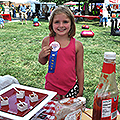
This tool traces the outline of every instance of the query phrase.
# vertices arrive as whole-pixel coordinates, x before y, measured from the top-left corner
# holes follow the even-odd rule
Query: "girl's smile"
[[[69,18],[67,17],[68,16],[63,13],[61,13],[59,14],[54,16],[53,23],[53,29],[56,34],[61,35],[68,35],[68,33],[71,27],[71,22]]]

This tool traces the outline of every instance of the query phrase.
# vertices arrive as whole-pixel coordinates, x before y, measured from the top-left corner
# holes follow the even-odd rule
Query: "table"
[[[94,110],[91,109],[89,110],[87,110],[82,113],[82,119],[80,120],[92,120],[92,111]],[[120,120],[120,115],[118,115],[117,118],[117,120]]]
[[[11,17],[10,14],[2,14],[4,20],[8,20],[11,21]]]
[[[80,18],[80,17],[89,19],[90,20],[96,19],[94,18],[100,19],[99,16],[94,16],[82,15],[74,15],[75,18]]]

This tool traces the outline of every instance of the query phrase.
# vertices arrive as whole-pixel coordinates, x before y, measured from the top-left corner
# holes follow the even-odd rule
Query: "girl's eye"
[[[55,21],[54,23],[59,23],[59,21]]]
[[[63,21],[64,23],[68,23],[68,21]]]

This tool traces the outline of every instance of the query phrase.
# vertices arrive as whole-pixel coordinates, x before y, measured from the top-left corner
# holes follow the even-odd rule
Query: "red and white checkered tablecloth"
[[[58,101],[53,101],[53,100],[49,101],[47,104],[44,105],[43,108],[39,110],[31,120],[55,120],[56,118],[57,117],[60,116],[58,114],[60,114],[63,117],[62,115],[65,113],[63,111],[68,110],[68,111],[66,111],[67,112],[66,114],[68,114],[69,112],[72,112],[72,113],[70,113],[70,116],[73,116],[74,114],[79,114],[81,112],[81,109],[76,110],[76,112],[75,111],[73,113],[69,107],[73,107],[73,111],[75,106],[78,107],[78,104],[80,104],[80,103],[79,103],[80,101],[78,102],[79,99],[77,100],[76,99],[74,100],[75,103],[78,102],[78,104],[73,104],[74,106],[69,106],[69,104],[73,102],[73,99],[71,98],[71,99],[63,99],[61,102],[58,102]],[[64,106],[65,104],[63,106],[63,103],[68,103],[66,105],[68,105],[69,107],[66,107]],[[80,119],[82,114],[80,116]],[[81,104],[81,105],[83,105]],[[59,113],[59,112],[61,112]],[[76,106],[77,105],[77,106]],[[62,112],[61,111],[62,111]],[[57,115],[57,116],[56,115]],[[56,116],[56,117],[55,117]],[[79,117],[79,116],[78,117]]]
[[[44,111],[45,112],[43,113],[47,115],[46,120],[55,120],[55,102],[53,101],[48,102],[46,105],[43,106]]]
[[[55,120],[55,108],[56,104],[55,101],[51,101],[53,100],[50,101],[46,104],[43,106],[43,108],[38,111],[33,117],[34,118],[29,119],[32,120]]]

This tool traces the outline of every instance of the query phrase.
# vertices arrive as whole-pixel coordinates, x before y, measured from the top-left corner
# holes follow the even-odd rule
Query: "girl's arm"
[[[51,51],[51,47],[49,45],[49,37],[45,37],[42,42],[42,48],[38,56],[38,61],[43,65],[45,65],[47,63],[48,59],[48,55],[49,55]]]
[[[76,72],[79,86],[79,94],[78,92],[77,97],[82,96],[83,95],[83,91],[84,79],[84,74],[83,61],[83,57],[84,51],[82,43],[80,41],[76,41],[75,46],[76,44]]]

